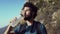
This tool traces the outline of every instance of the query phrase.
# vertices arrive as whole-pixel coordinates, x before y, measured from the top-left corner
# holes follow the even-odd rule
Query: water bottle
[[[14,27],[18,25],[20,20],[21,20],[21,17],[17,17],[17,18],[14,22],[10,24],[13,28]]]

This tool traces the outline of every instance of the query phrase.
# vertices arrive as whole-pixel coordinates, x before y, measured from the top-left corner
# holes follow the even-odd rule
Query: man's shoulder
[[[34,21],[35,23],[41,25],[42,23],[38,21]]]
[[[44,28],[45,27],[44,24],[38,21],[35,21],[35,22],[40,28]]]

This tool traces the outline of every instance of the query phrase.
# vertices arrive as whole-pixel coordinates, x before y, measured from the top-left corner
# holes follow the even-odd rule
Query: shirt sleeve
[[[47,34],[47,31],[44,25],[42,24],[41,23],[40,28],[41,34]]]
[[[20,26],[17,26],[14,30],[15,34],[19,34]]]

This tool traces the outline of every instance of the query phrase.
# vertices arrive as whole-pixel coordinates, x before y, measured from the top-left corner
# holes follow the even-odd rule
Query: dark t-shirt
[[[26,24],[20,25],[15,28],[14,31],[16,34],[47,34],[47,32],[45,26],[39,22],[34,21],[33,24],[34,25],[29,26]]]

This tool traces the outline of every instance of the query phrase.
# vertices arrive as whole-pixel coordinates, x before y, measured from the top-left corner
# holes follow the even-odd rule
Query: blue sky
[[[8,25],[10,20],[11,19],[15,17],[15,16],[19,16],[21,10],[25,1],[26,0],[0,0],[0,28],[1,28]]]

